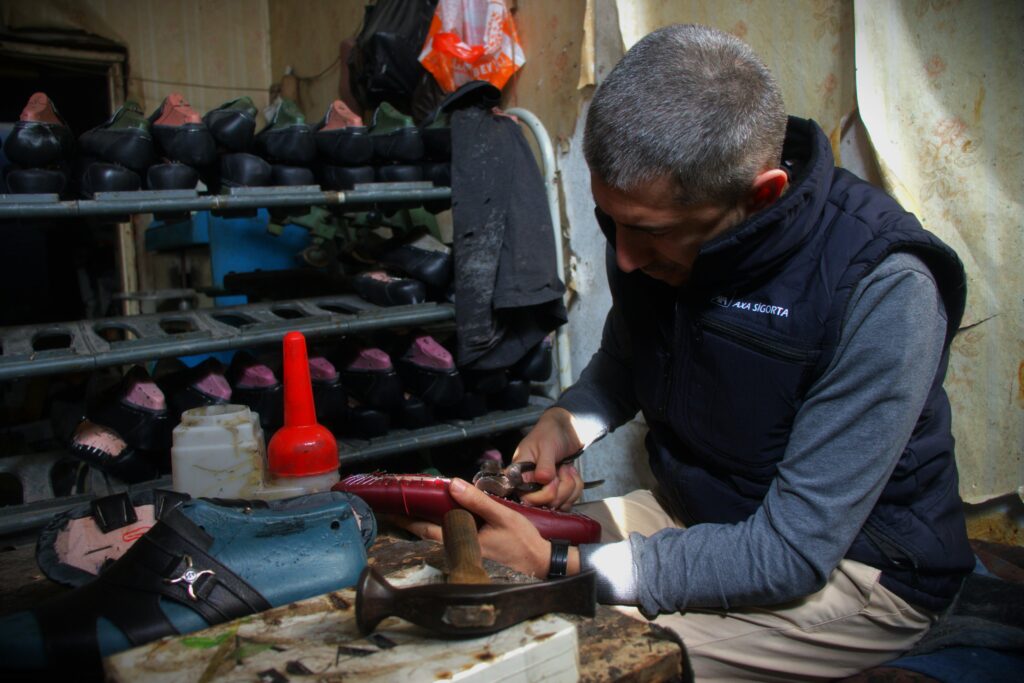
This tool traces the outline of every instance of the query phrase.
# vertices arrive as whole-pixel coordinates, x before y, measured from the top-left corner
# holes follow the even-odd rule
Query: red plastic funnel
[[[278,477],[301,477],[322,475],[339,469],[339,458],[336,439],[328,429],[317,423],[305,339],[304,335],[296,330],[285,335],[283,342],[284,392],[284,425],[273,436],[268,447],[268,467],[271,475]]]

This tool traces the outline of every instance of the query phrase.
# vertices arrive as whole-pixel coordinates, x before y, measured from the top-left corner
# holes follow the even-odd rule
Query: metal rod
[[[374,461],[384,455],[396,454],[458,442],[467,439],[533,425],[546,407],[532,405],[521,409],[506,411],[495,411],[475,420],[446,423],[408,432],[393,432],[384,437],[367,442],[339,442],[340,462],[343,468],[355,466]]]
[[[16,195],[5,195],[0,201],[0,218],[37,218],[91,216],[121,216],[134,213],[150,213],[213,210],[235,210],[271,207],[359,204],[391,202],[418,202],[451,198],[451,190],[447,186],[417,189],[358,189],[346,191],[307,191],[292,193],[281,192],[279,187],[273,192],[241,196],[231,195],[202,195],[191,197],[154,197],[155,192],[145,192],[143,198],[133,197],[134,193],[121,193],[123,197],[87,200],[72,200],[51,202],[19,201]]]
[[[561,219],[556,178],[556,160],[549,135],[538,117],[526,109],[512,108],[506,112],[517,117],[529,128],[537,142],[541,154],[544,178],[555,241],[556,260],[559,274],[567,281],[561,230]],[[563,391],[572,384],[572,374],[570,350],[569,325],[560,326],[556,333],[556,342],[558,362],[558,390]],[[569,304],[567,290],[563,298],[567,311]]]

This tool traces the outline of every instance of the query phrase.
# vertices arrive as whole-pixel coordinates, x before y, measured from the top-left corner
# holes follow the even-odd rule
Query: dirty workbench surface
[[[622,680],[653,681],[669,680],[681,677],[683,662],[682,647],[663,629],[631,618],[607,606],[599,606],[596,618],[558,615],[577,626],[580,680],[593,682]],[[21,547],[0,552],[0,614],[28,608],[51,596],[67,590],[46,579],[35,565],[34,554],[32,547]],[[402,540],[382,535],[370,550],[370,563],[385,574],[425,564],[439,569],[444,567],[443,547],[435,542]],[[518,583],[531,580],[501,565],[486,560],[485,565],[494,582]]]
[[[683,658],[681,646],[667,630],[629,617],[608,606],[598,606],[596,618],[589,618],[572,615],[559,615],[577,626],[579,645],[581,681],[596,682],[625,680],[636,681],[654,681],[671,680],[682,677]],[[385,572],[390,572],[402,567],[424,563],[439,567],[444,567],[444,553],[441,544],[425,541],[401,541],[385,536],[380,538],[371,550],[370,563]],[[527,577],[499,564],[486,560],[485,567],[494,582],[516,582],[529,581]]]

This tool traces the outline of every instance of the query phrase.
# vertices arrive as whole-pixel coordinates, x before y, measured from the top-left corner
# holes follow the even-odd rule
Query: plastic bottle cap
[[[336,439],[327,428],[317,423],[316,418],[305,339],[300,332],[292,331],[285,336],[283,342],[284,389],[284,425],[273,435],[268,446],[268,469],[271,476],[282,477],[302,477],[323,475],[339,469],[339,459]]]

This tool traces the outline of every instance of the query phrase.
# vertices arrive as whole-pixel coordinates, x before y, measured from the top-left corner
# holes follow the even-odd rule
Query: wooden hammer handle
[[[442,524],[443,540],[449,572],[448,582],[454,584],[490,584],[490,578],[483,566],[475,519],[471,513],[461,508],[457,508],[445,513]]]

